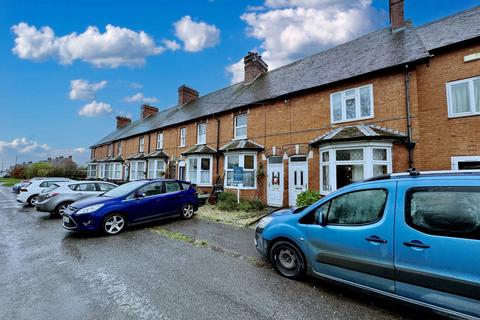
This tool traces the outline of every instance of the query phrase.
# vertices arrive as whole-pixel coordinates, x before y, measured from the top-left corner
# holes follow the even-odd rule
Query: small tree
[[[26,171],[25,166],[21,165],[16,165],[15,167],[10,170],[9,175],[13,178],[20,179],[24,179],[28,176],[26,176]]]
[[[38,162],[40,163],[36,163],[29,165],[26,169],[26,174],[27,178],[40,177],[45,177],[50,175],[54,168],[51,164],[44,162]]]

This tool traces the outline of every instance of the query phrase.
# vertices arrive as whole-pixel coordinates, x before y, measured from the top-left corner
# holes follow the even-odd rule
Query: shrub
[[[246,212],[256,211],[260,211],[265,208],[265,204],[261,200],[257,198],[252,200],[246,199],[240,199],[240,203],[237,203],[237,195],[234,193],[228,192],[224,192],[217,195],[217,206],[216,204],[217,209],[225,211],[229,211],[238,210]]]
[[[54,168],[51,164],[43,162],[38,162],[40,163],[35,163],[30,165],[26,168],[26,172],[27,178],[40,177],[45,177],[50,175],[50,174],[54,169]]]
[[[322,197],[319,192],[315,191],[307,190],[303,192],[299,194],[298,194],[296,202],[297,207],[306,206],[310,205],[322,198]]]
[[[261,210],[265,209],[266,205],[258,198],[256,198],[250,201],[250,202],[252,206],[252,209],[257,211],[261,211]]]
[[[250,211],[254,208],[253,207],[250,201],[248,200],[241,199],[239,204],[238,205],[238,209],[241,211],[249,212]]]

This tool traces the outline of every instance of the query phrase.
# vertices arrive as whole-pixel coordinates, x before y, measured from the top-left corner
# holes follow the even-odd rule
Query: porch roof
[[[191,148],[185,152],[182,153],[182,155],[186,155],[203,154],[216,154],[217,152],[215,149],[205,144],[201,144],[203,145],[196,145]]]
[[[100,158],[99,159],[95,158],[90,161],[92,163],[98,163],[115,162],[122,162],[124,161],[120,154],[116,156],[112,156],[108,157]]]
[[[407,135],[396,130],[373,125],[356,125],[352,126],[345,126],[339,127],[324,134],[311,141],[310,145],[314,147],[318,146],[322,144],[338,142],[344,142],[362,140],[396,140],[401,141],[405,139]]]
[[[145,158],[160,158],[167,159],[170,157],[162,150],[157,150],[151,153],[146,155]]]
[[[127,158],[127,160],[142,160],[146,158],[144,153],[137,153]]]
[[[223,146],[218,150],[225,152],[244,150],[258,150],[256,151],[264,150],[263,146],[251,140],[247,139],[244,139],[240,140],[234,140]]]

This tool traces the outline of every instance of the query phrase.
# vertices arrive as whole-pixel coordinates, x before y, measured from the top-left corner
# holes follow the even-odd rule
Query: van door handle
[[[426,249],[430,248],[430,246],[422,243],[422,242],[417,240],[413,240],[410,242],[403,242],[403,246],[404,245],[408,247],[417,248]]]
[[[379,237],[375,235],[373,235],[371,236],[366,238],[365,240],[371,242],[379,243],[383,244],[387,243],[387,240],[383,239],[382,239]]]

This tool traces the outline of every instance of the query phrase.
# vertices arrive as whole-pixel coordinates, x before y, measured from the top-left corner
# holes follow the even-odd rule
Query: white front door
[[[298,194],[308,189],[308,164],[306,156],[292,156],[289,160],[289,206],[296,206],[296,201]]]
[[[269,157],[268,161],[267,178],[267,204],[270,206],[279,207],[283,207],[283,194],[284,188],[283,161],[282,157]]]

